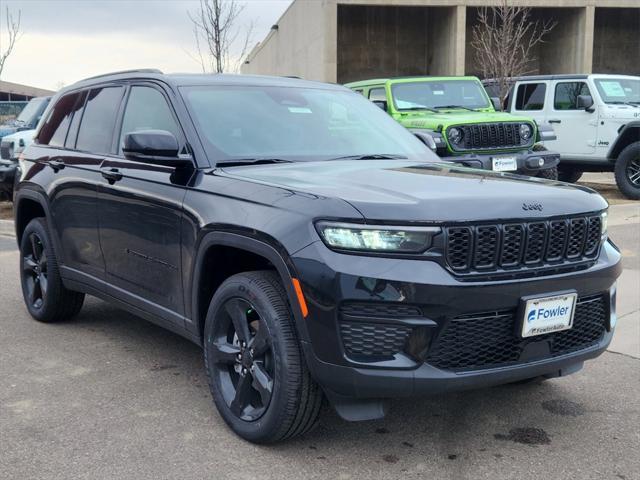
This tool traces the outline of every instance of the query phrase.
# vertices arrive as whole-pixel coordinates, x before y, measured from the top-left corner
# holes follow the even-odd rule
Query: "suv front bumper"
[[[299,329],[309,370],[330,397],[369,399],[429,394],[501,384],[541,376],[552,377],[566,375],[579,369],[584,361],[598,356],[606,349],[613,335],[611,320],[615,315],[615,282],[621,271],[620,253],[608,242],[603,246],[598,260],[585,270],[551,276],[498,281],[460,281],[435,262],[338,254],[327,249],[322,242],[316,242],[297,253],[293,259],[310,310]],[[451,325],[464,319],[481,317],[488,327],[504,318],[505,312],[514,312],[511,321],[520,326],[519,304],[523,297],[547,295],[568,290],[575,290],[581,300],[601,297],[600,313],[603,330],[583,345],[578,343],[566,351],[553,351],[554,340],[549,335],[523,345],[517,357],[508,361],[449,367],[431,357]],[[385,356],[351,354],[345,345],[346,336],[360,335],[355,340],[360,353],[376,348],[376,342],[384,348],[393,348],[395,334],[393,327],[412,330],[400,352]],[[505,347],[505,337],[496,337],[495,345],[490,342],[478,358],[486,359]],[[367,321],[372,327],[361,328],[355,333],[344,328],[344,321]],[[588,319],[591,306],[583,307],[583,316]],[[352,305],[358,305],[363,314],[353,313]],[[416,345],[415,338],[426,338],[423,345]],[[520,341],[514,328],[512,343]],[[375,324],[385,324],[385,329],[375,330]],[[413,313],[413,307],[419,308],[419,314]],[[348,318],[351,314],[365,318]]]
[[[489,170],[493,170],[493,158],[515,158],[517,163],[517,171],[510,172],[526,175],[534,176],[540,171],[555,167],[560,163],[560,154],[552,151],[542,151],[536,151],[518,152],[511,154],[506,153],[502,154],[467,154],[456,156],[446,156],[442,157],[443,160],[458,163],[468,167]]]

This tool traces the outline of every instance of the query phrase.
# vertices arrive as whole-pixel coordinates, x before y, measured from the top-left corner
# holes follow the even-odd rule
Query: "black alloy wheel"
[[[273,391],[274,363],[269,338],[268,327],[258,311],[247,300],[240,298],[231,298],[224,303],[223,307],[218,313],[212,351],[212,359],[214,363],[214,373],[218,379],[225,402],[235,416],[246,421],[254,421],[260,418],[268,408]]]
[[[48,286],[48,276],[47,253],[42,240],[37,233],[31,232],[27,238],[29,247],[28,251],[23,252],[22,262],[26,292],[26,299],[34,309],[38,310],[43,307],[47,292]]]

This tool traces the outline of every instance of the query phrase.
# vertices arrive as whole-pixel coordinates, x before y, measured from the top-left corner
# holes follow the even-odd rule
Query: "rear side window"
[[[178,140],[181,138],[180,130],[173,116],[170,108],[164,96],[157,90],[151,87],[135,86],[131,90],[124,115],[120,139],[120,144],[119,148],[121,151],[122,141],[125,134],[141,130],[162,130],[171,132]]]
[[[577,97],[580,95],[590,95],[589,88],[585,82],[564,82],[556,84],[554,99],[554,109],[559,110],[577,110]]]
[[[384,88],[374,88],[369,91],[369,100],[374,101],[385,101],[387,100],[386,93]]]
[[[530,84],[523,84],[519,85],[517,91],[515,109],[518,110],[543,110],[546,91],[546,83],[532,83]]]
[[[71,122],[75,112],[82,108],[82,103],[80,100],[82,96],[82,92],[75,92],[62,96],[51,110],[46,121],[41,128],[37,140],[39,144],[61,147],[65,144],[65,140]]]
[[[76,148],[79,150],[95,153],[111,153],[113,135],[117,114],[124,89],[121,87],[104,87],[106,88],[94,89],[89,92],[77,137]]]

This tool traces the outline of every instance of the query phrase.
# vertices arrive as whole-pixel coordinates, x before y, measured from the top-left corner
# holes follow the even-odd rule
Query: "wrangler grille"
[[[497,148],[513,148],[522,146],[520,134],[520,123],[489,123],[485,124],[464,125],[455,127],[462,130],[463,134],[462,144],[454,148],[457,150],[485,150]]]
[[[589,216],[557,220],[470,226],[453,226],[445,228],[446,236],[445,255],[447,263],[454,272],[459,274],[492,272],[520,268],[536,268],[583,261],[593,259],[598,255],[601,233],[601,216]]]

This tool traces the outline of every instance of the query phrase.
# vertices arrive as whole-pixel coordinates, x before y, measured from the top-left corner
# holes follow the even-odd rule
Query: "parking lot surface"
[[[637,203],[612,207],[610,234],[623,251],[625,271],[619,282],[619,325],[610,350],[573,376],[531,385],[513,385],[426,398],[395,400],[383,422],[347,423],[326,407],[318,428],[304,437],[276,446],[255,446],[237,438],[226,426],[213,407],[204,374],[200,349],[186,340],[91,297],[76,320],[56,325],[42,325],[30,319],[23,306],[18,279],[18,254],[13,238],[0,237],[0,479],[289,479],[323,478],[340,479],[381,478],[530,479],[640,479],[640,298],[640,207]]]

